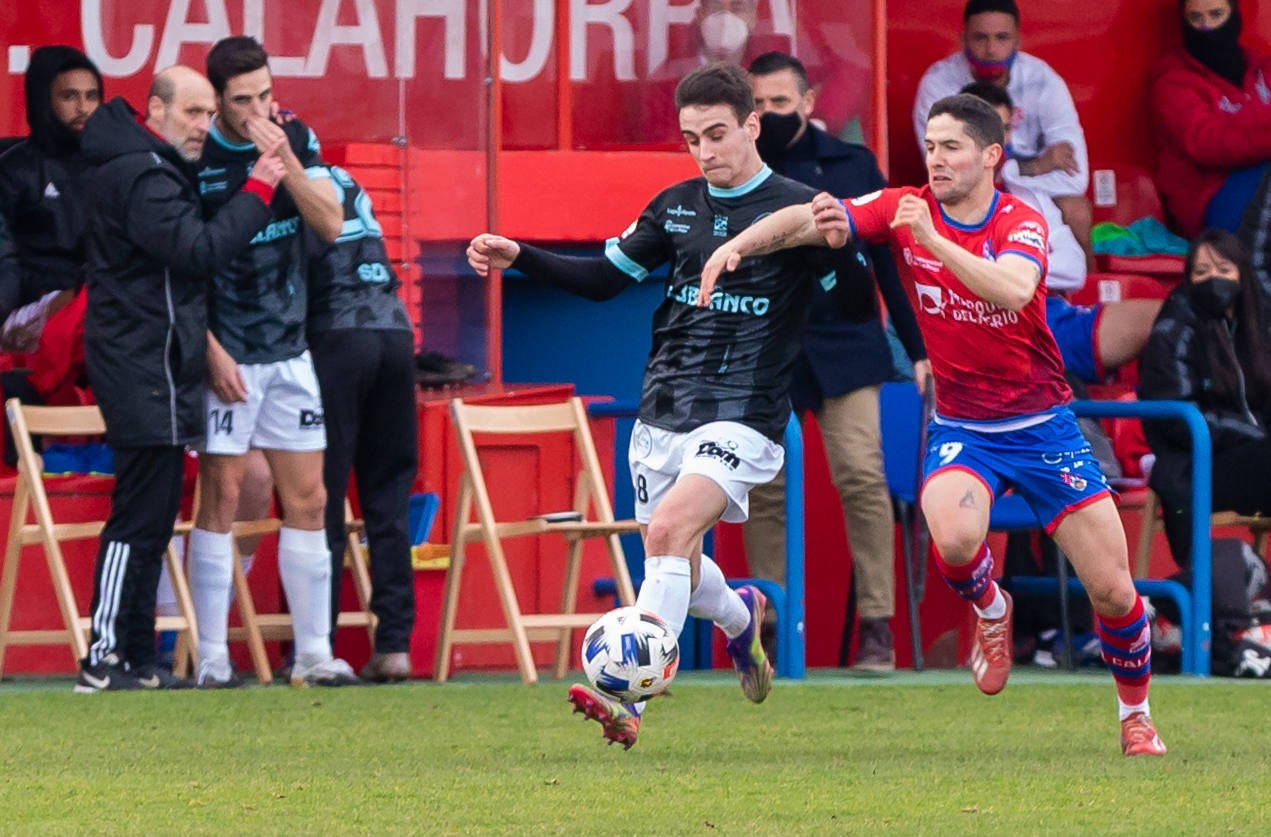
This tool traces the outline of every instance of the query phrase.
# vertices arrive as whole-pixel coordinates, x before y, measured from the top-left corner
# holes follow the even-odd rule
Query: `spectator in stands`
[[[179,65],[160,72],[152,84],[143,118],[119,97],[103,107],[89,122],[84,133],[84,160],[94,167],[85,179],[89,280],[85,338],[88,373],[99,401],[114,454],[116,476],[111,513],[101,536],[94,577],[90,647],[74,689],[78,692],[149,688],[177,688],[191,685],[156,665],[154,618],[160,567],[180,504],[186,444],[198,443],[206,432],[203,394],[206,372],[207,292],[210,276],[243,249],[270,221],[269,201],[284,171],[275,146],[260,157],[249,180],[205,223],[193,175],[216,104],[210,83],[197,72]]]
[[[1093,208],[1086,194],[1089,177],[1088,158],[1085,138],[1071,94],[1059,74],[1039,58],[1020,50],[1020,13],[1015,0],[968,0],[964,8],[963,50],[929,66],[919,84],[912,115],[916,139],[922,152],[930,107],[941,98],[954,94],[973,81],[985,81],[1007,89],[1014,104],[1010,155],[1018,162],[1021,184],[1053,200],[1082,249],[1088,265],[1094,263],[1090,236]]]
[[[1010,153],[1013,131],[1011,123],[1012,101],[1006,88],[986,82],[974,82],[961,90],[990,103],[1002,118],[1006,140],[1007,156],[998,173],[1000,190],[1019,197],[1042,214],[1049,228],[1049,267],[1045,279],[1047,292],[1046,318],[1061,352],[1066,370],[1085,383],[1101,383],[1117,368],[1137,358],[1146,342],[1154,319],[1161,306],[1161,300],[1136,299],[1078,307],[1067,300],[1067,295],[1082,290],[1087,278],[1087,263],[1080,245],[1050,196],[1029,189],[1028,179],[1020,174],[1019,162]]]
[[[866,670],[894,670],[893,641],[889,623],[894,613],[894,519],[883,467],[879,418],[879,389],[882,382],[894,379],[895,372],[877,308],[868,320],[847,320],[823,292],[817,293],[791,379],[790,398],[797,416],[814,411],[847,524],[860,621],[858,649],[853,666]],[[845,143],[809,121],[816,99],[801,60],[784,53],[769,51],[748,65],[761,131],[756,144],[763,160],[777,173],[833,194],[856,197],[887,186],[872,153],[864,146]],[[751,490],[751,514],[743,530],[751,574],[785,583],[784,471],[774,481]],[[840,259],[872,260],[877,283],[915,369],[920,390],[929,376],[929,366],[917,324],[888,246],[878,244],[835,251]]]
[[[322,395],[327,445],[324,461],[324,481],[327,496],[325,528],[332,561],[331,630],[335,635],[346,544],[345,501],[351,472],[355,476],[370,557],[372,592],[370,607],[377,618],[372,656],[359,675],[374,682],[401,681],[412,675],[409,647],[415,619],[415,596],[408,523],[410,494],[417,466],[417,424],[414,365],[414,329],[398,292],[399,285],[368,195],[343,168],[329,168],[344,209],[344,229],[338,240],[329,245],[310,235],[306,245],[312,250],[307,334]]]
[[[80,51],[67,46],[44,46],[34,50],[24,80],[29,136],[8,149],[0,158],[0,214],[12,237],[16,257],[0,262],[0,351],[26,354],[37,353],[46,322],[65,307],[84,285],[85,225],[82,176],[85,165],[80,146],[81,131],[101,103],[102,81],[96,66]],[[1,378],[5,397],[18,397],[25,403],[58,403],[67,382],[82,376],[82,335],[73,327],[56,329],[40,351],[45,363],[34,370],[7,371]],[[5,459],[11,467],[16,462],[5,421]],[[82,304],[66,314],[82,318]]]
[[[1253,199],[1271,161],[1271,97],[1267,85],[1271,75],[1271,56],[1238,44],[1242,23],[1239,7],[1230,0],[1184,0],[1180,2],[1182,46],[1160,60],[1151,72],[1150,106],[1157,146],[1156,183],[1167,211],[1183,235],[1194,236],[1205,226],[1237,232],[1245,209]]]
[[[1246,514],[1271,514],[1271,440],[1266,433],[1271,420],[1271,343],[1259,290],[1246,254],[1236,237],[1227,231],[1206,229],[1193,241],[1185,262],[1184,282],[1169,295],[1156,321],[1140,362],[1139,396],[1143,399],[1185,400],[1195,403],[1206,419],[1212,442],[1213,510],[1226,510]],[[1167,537],[1176,562],[1185,567],[1190,561],[1192,464],[1190,437],[1182,422],[1144,422],[1144,431],[1156,459],[1148,482],[1161,498]]]

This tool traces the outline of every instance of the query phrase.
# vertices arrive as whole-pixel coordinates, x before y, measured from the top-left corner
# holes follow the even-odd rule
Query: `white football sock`
[[[695,617],[709,619],[720,627],[729,638],[736,638],[750,623],[750,613],[741,598],[729,587],[720,567],[704,552],[701,556],[700,576],[697,588],[693,590],[689,602],[689,614]]]
[[[687,617],[691,592],[691,565],[688,558],[677,556],[648,556],[644,561],[645,576],[636,600],[636,606],[642,610],[657,615],[667,623],[676,637],[680,635]]]
[[[1006,613],[1006,601],[1001,588],[993,581],[994,597],[988,606],[982,609],[973,605],[973,608],[979,617],[986,620],[994,620],[1001,619]]]
[[[232,536],[228,533],[216,533],[196,528],[191,531],[188,560],[190,583],[198,628],[200,660],[228,658],[227,638],[228,617],[232,579]]]
[[[278,546],[279,571],[292,617],[296,657],[311,663],[328,660],[332,657],[330,638],[331,561],[324,530],[306,530],[284,527],[280,531]]]
[[[1150,717],[1150,710],[1149,701],[1145,700],[1140,704],[1126,704],[1118,699],[1118,704],[1119,720],[1123,721],[1127,718],[1136,713],[1142,713]]]

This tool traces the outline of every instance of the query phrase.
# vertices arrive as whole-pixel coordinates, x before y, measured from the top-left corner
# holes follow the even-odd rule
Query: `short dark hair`
[[[1018,28],[1020,22],[1020,12],[1015,0],[968,0],[964,8],[964,26],[971,17],[979,14],[995,12],[1009,14],[1014,20]]]
[[[1005,88],[991,82],[981,81],[976,81],[965,86],[958,92],[974,96],[986,102],[993,107],[1004,107],[1013,112],[1013,101]]]
[[[709,106],[722,104],[730,106],[734,111],[740,125],[754,110],[754,95],[746,71],[736,64],[714,63],[694,70],[683,77],[675,89],[675,103],[677,112],[687,106]]]
[[[928,121],[940,115],[948,115],[962,123],[968,136],[982,149],[994,144],[1005,146],[1005,137],[1002,121],[991,105],[982,99],[966,93],[960,93],[935,101],[928,114]]]
[[[233,78],[268,66],[268,55],[262,46],[251,36],[232,36],[220,40],[210,50],[206,59],[206,70],[207,76],[217,94],[223,93],[229,80]]]
[[[809,88],[809,81],[805,66],[798,58],[780,51],[769,51],[758,56],[749,64],[748,71],[751,75],[760,76],[770,75],[785,70],[789,70],[795,75],[800,94],[806,93]]]

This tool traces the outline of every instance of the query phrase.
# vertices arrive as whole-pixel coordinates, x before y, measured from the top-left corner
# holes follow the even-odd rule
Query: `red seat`
[[[1135,164],[1119,164],[1112,168],[1116,179],[1116,202],[1102,207],[1097,202],[1094,207],[1094,219],[1095,223],[1110,222],[1125,227],[1144,217],[1153,217],[1169,225],[1150,170]],[[1096,254],[1096,264],[1100,272],[1145,274],[1174,280],[1181,276],[1183,268],[1183,257],[1159,254],[1135,256]]]
[[[1076,305],[1091,305],[1102,302],[1113,302],[1131,299],[1164,299],[1181,279],[1181,267],[1171,280],[1134,273],[1110,273],[1098,272],[1089,274],[1085,285],[1078,291],[1071,295],[1070,300]]]

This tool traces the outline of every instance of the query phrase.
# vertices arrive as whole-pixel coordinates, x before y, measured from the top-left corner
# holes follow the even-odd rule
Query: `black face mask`
[[[1183,43],[1185,50],[1200,63],[1238,87],[1242,86],[1246,67],[1245,57],[1238,44],[1242,28],[1240,13],[1235,0],[1230,0],[1232,11],[1227,20],[1220,26],[1212,30],[1204,31],[1194,28],[1184,20],[1182,25]]]
[[[1227,309],[1236,303],[1240,294],[1240,286],[1238,282],[1216,277],[1209,277],[1192,282],[1191,291],[1191,298],[1194,310],[1198,317],[1209,319],[1225,317]]]
[[[782,157],[804,124],[800,113],[778,114],[769,112],[762,115],[760,119],[761,130],[756,145],[762,159],[766,162]]]

